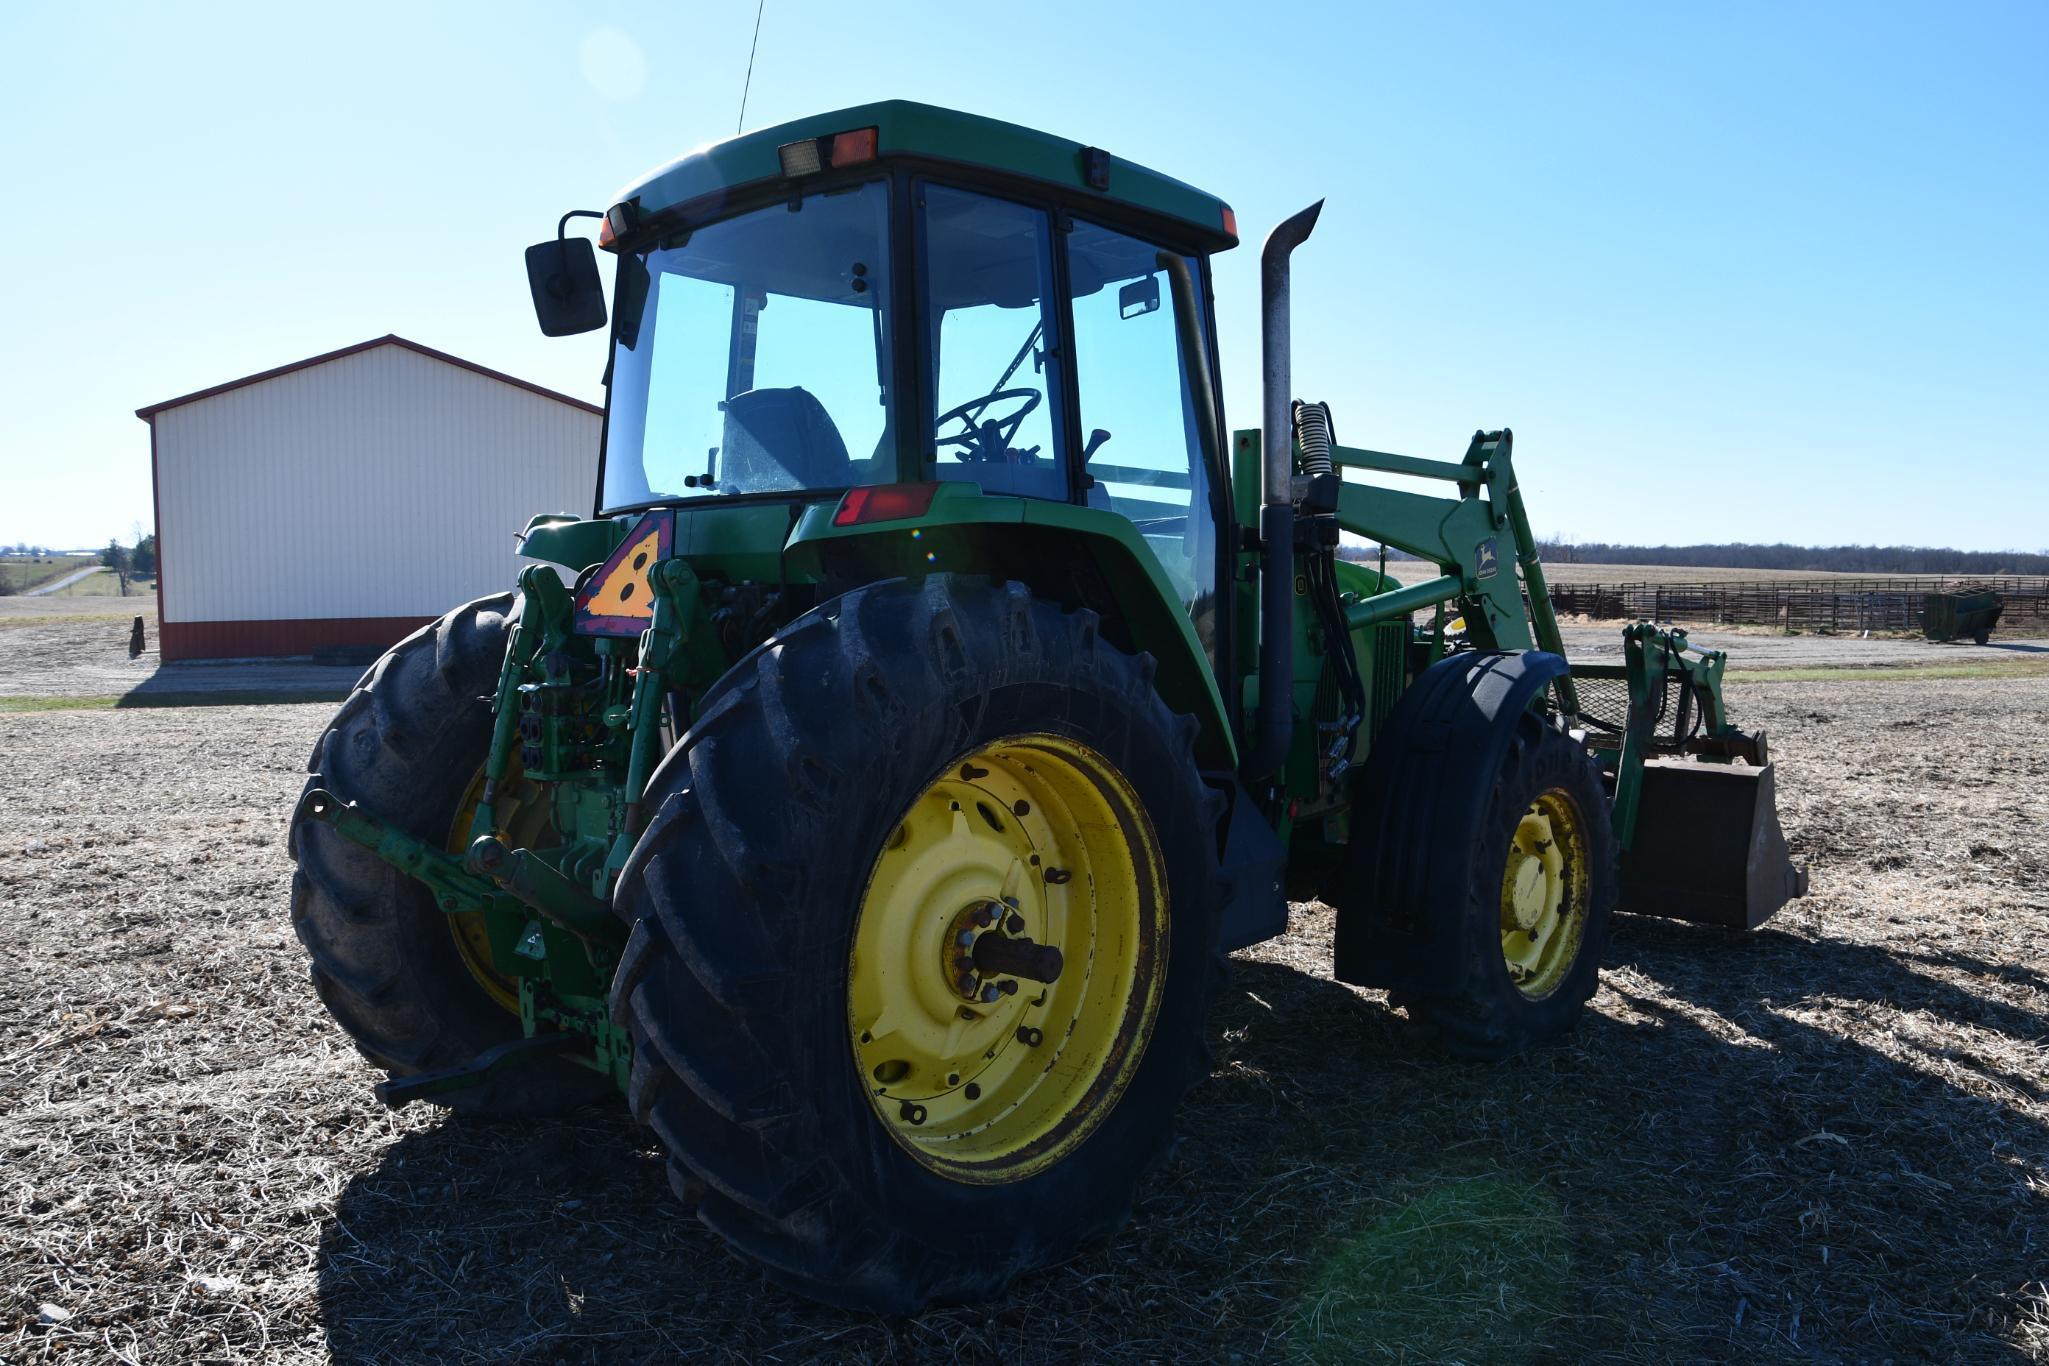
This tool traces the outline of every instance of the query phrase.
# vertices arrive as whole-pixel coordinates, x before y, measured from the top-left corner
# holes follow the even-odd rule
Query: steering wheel
[[[1038,446],[1017,450],[1011,445],[1025,418],[1039,406],[1043,399],[1041,391],[1027,388],[998,389],[948,410],[937,417],[934,431],[942,430],[948,423],[957,421],[963,425],[960,432],[935,436],[936,446],[961,446],[957,458],[964,462],[1028,463],[1037,458]],[[980,415],[993,404],[1024,400],[1015,410],[997,418],[980,421]]]

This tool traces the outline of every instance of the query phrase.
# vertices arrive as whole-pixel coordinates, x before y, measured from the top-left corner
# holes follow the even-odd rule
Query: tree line
[[[1989,577],[2011,575],[2049,575],[2049,551],[2032,553],[2013,551],[1967,551],[1943,547],[1845,545],[1824,547],[1746,543],[1640,546],[1552,537],[1537,541],[1543,562],[1765,570],[1783,572],[1832,572],[1858,574],[1970,575]],[[1379,558],[1379,546],[1344,545],[1339,552],[1341,558],[1370,563]],[[1390,561],[1417,558],[1390,547],[1386,553]]]
[[[110,539],[107,547],[100,552],[99,558],[103,565],[124,576],[131,574],[142,577],[154,576],[156,566],[156,535],[151,533],[140,537],[133,548],[122,546],[116,539]]]

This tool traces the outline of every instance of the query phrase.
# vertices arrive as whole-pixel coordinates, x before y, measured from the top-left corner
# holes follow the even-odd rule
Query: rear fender
[[[826,598],[881,579],[950,571],[1026,583],[1038,597],[1098,613],[1103,638],[1132,653],[1149,652],[1156,662],[1155,688],[1173,710],[1193,716],[1200,727],[1195,751],[1204,769],[1235,770],[1238,754],[1223,700],[1207,655],[1164,568],[1128,519],[1107,510],[984,494],[972,484],[941,483],[927,512],[916,518],[835,526],[836,503],[814,503],[800,516],[785,546],[785,567],[790,576],[816,578]]]
[[[1428,860],[1400,857],[1399,852],[1429,839],[1461,838],[1480,821],[1517,724],[1548,683],[1567,672],[1566,660],[1554,653],[1526,652],[1459,652],[1429,667],[1404,694],[1373,743],[1362,777],[1352,826],[1353,856],[1348,862],[1356,893],[1340,899],[1335,931],[1335,975],[1340,981],[1422,994],[1455,991],[1458,983],[1438,979],[1446,968],[1465,962],[1463,917],[1429,915],[1436,888],[1388,881],[1392,870],[1404,870],[1410,883],[1418,882]],[[1364,890],[1378,887],[1383,895],[1369,899]]]

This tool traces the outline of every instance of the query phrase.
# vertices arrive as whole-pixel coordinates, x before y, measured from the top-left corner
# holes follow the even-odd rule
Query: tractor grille
[[[1622,678],[1588,677],[1575,673],[1574,680],[1580,707],[1579,720],[1590,731],[1619,738],[1626,729],[1629,713],[1629,690],[1627,680]],[[1698,707],[1682,706],[1685,683],[1681,677],[1674,675],[1665,678],[1663,704],[1661,708],[1652,703],[1659,722],[1648,740],[1654,746],[1675,748],[1684,744],[1698,726]]]
[[[1379,735],[1404,690],[1407,679],[1409,627],[1407,618],[1398,618],[1378,625],[1372,637],[1373,651],[1371,673],[1368,686],[1368,716],[1363,730],[1367,739]]]
[[[1629,691],[1626,679],[1587,678],[1575,674],[1574,681],[1580,708],[1580,719],[1590,729],[1619,734],[1625,729],[1628,715]]]

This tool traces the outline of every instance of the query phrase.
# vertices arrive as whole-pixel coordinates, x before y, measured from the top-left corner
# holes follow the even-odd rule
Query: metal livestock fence
[[[1999,592],[2005,604],[2001,628],[2049,628],[2049,576],[1903,576],[1882,578],[1775,579],[1686,582],[1551,583],[1550,592],[1557,612],[1590,618],[1775,625],[1798,631],[1914,631],[1920,628],[1926,594],[1986,589]]]

